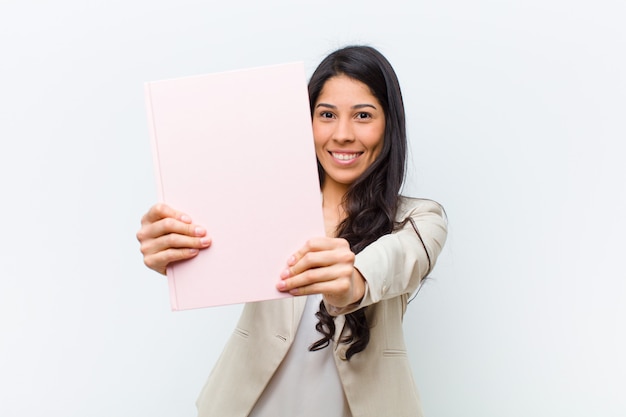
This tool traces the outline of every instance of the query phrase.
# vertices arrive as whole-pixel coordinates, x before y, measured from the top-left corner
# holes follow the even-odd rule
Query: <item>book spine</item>
[[[159,202],[164,202],[165,198],[160,166],[159,149],[157,139],[157,131],[153,111],[151,83],[145,83],[145,93],[148,124],[152,151],[154,172],[157,185],[158,198]],[[176,288],[176,283],[174,277],[174,269],[169,267],[168,266],[166,273],[168,281],[171,308],[174,312],[179,310],[177,293]]]

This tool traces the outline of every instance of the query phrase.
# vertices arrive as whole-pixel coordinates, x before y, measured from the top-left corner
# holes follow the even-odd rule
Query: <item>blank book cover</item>
[[[274,289],[288,257],[312,237],[325,235],[304,67],[302,62],[145,83],[146,102],[159,199],[169,205],[190,215],[194,223],[204,225],[213,241],[211,248],[203,250],[193,259],[172,264],[167,271],[172,310],[181,310],[286,297],[291,297]]]

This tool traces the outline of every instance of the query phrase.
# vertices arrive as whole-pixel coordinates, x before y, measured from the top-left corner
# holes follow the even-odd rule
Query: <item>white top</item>
[[[334,417],[352,417],[346,400],[332,353],[332,345],[317,351],[309,351],[309,346],[323,336],[314,329],[317,321],[315,314],[318,310],[322,295],[307,296],[304,312],[293,342],[286,356],[252,410],[249,417],[317,417],[321,416]]]

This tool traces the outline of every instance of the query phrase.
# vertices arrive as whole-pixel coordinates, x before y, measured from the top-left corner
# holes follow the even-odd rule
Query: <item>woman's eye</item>
[[[357,118],[360,119],[366,119],[371,117],[371,115],[369,113],[365,112],[361,112],[357,114]]]
[[[323,118],[332,118],[333,116],[334,115],[330,112],[324,111],[325,112],[321,112],[320,115]]]

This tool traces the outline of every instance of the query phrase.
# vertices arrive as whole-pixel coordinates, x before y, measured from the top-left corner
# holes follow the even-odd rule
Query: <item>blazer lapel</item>
[[[334,344],[334,348],[336,351],[340,344],[339,342],[341,339],[344,330],[345,324],[345,315],[338,315],[340,316],[336,316],[334,320],[335,324]]]
[[[306,296],[297,296],[292,298],[293,303],[292,308],[293,310],[291,326],[291,330],[292,340],[296,333],[303,314],[307,298]]]

